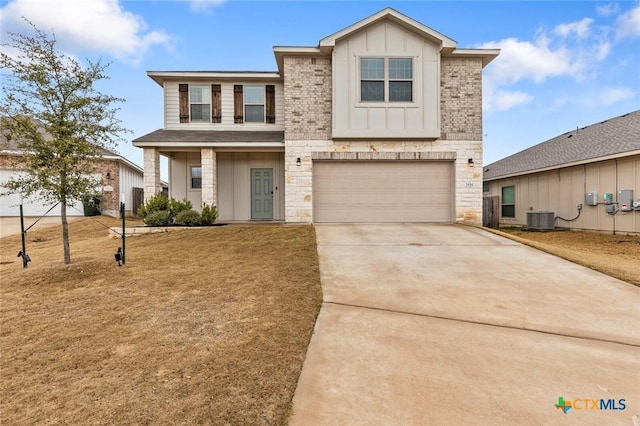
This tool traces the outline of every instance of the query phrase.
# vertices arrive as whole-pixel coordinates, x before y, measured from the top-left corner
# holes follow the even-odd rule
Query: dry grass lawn
[[[126,266],[118,267],[113,256],[121,240],[107,239],[108,231],[91,217],[70,223],[72,265],[63,266],[60,226],[28,232],[27,251],[33,260],[25,271],[16,255],[20,247],[19,235],[0,239],[1,306],[0,343],[0,417],[2,424],[215,424],[252,425],[285,423],[321,301],[321,292],[314,229],[309,226],[230,226],[183,230],[126,239]],[[103,216],[99,220],[114,227],[120,222]]]
[[[487,230],[506,236],[520,242],[606,274],[640,287],[640,236],[626,235],[616,235],[593,232],[573,231],[555,231],[541,232],[525,231],[519,228],[500,228],[499,231],[488,229]]]

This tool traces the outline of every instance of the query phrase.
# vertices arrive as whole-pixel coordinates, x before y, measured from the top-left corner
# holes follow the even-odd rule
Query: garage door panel
[[[47,216],[60,216],[60,206],[57,206],[50,211],[48,210],[56,203],[50,203],[37,198],[36,195],[22,200],[23,208],[23,216],[29,216],[38,217],[47,213]],[[8,190],[0,185],[0,213],[0,217],[6,217],[19,216],[21,199],[17,193],[8,194]],[[10,170],[0,170],[0,184],[7,181],[12,178],[19,177],[21,173],[17,173]],[[67,216],[83,216],[82,204],[77,202],[75,206],[68,206],[67,211]]]
[[[337,162],[314,162],[314,222],[412,222],[452,222],[452,162],[355,162],[335,161]]]

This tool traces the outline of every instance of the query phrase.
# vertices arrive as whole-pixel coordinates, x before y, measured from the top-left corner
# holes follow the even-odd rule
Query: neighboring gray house
[[[484,167],[484,196],[500,196],[500,225],[527,225],[527,211],[549,211],[562,218],[555,218],[555,226],[563,228],[632,233],[640,233],[640,111],[635,111],[602,122],[568,132]],[[578,204],[583,205],[579,217]]]
[[[186,196],[196,207],[204,203],[218,205],[220,221],[271,220],[291,222],[481,222],[482,206],[482,69],[499,54],[498,50],[459,49],[454,40],[394,10],[388,8],[322,39],[313,47],[273,47],[278,70],[271,72],[182,71],[149,71],[147,75],[163,88],[164,128],[135,139],[132,144],[144,150],[145,199],[160,191],[159,155],[169,158],[169,196],[180,199]]]

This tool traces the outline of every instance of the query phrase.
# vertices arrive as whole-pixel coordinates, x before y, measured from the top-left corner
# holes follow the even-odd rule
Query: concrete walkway
[[[640,426],[640,289],[626,283],[481,230],[457,225],[316,225],[324,300],[293,401],[292,425],[442,425],[611,424]],[[569,401],[581,399],[625,399],[625,410],[586,410],[580,401],[566,414],[554,407],[560,396]]]

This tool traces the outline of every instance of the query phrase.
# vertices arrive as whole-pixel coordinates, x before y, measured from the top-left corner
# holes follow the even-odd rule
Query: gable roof
[[[337,42],[365,29],[384,21],[391,21],[427,40],[439,46],[439,50],[443,56],[465,58],[480,58],[484,67],[499,55],[500,49],[458,49],[456,41],[405,15],[392,8],[388,7],[368,17],[330,35],[320,40],[317,47],[303,46],[298,47],[290,46],[273,46],[274,53],[280,74],[283,74],[283,57],[300,55],[309,56],[329,56]]]
[[[320,41],[319,45],[321,48],[325,46],[335,46],[336,41],[350,36],[355,33],[384,20],[389,20],[394,22],[441,46],[443,48],[455,49],[457,45],[456,41],[395,10],[388,7],[370,16],[324,38]]]
[[[484,180],[488,181],[513,176],[554,169],[601,160],[640,153],[640,110],[638,110],[598,123],[568,132],[488,165],[484,167]]]

